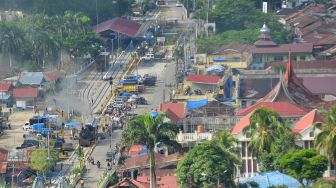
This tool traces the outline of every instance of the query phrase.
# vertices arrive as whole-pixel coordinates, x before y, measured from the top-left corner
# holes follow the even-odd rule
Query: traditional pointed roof
[[[275,42],[271,40],[270,31],[270,30],[267,26],[265,22],[260,30],[261,33],[258,38],[258,39],[260,39],[253,44],[257,47],[272,47],[277,46],[277,42],[276,44]]]
[[[290,52],[288,60],[289,59],[286,66],[286,71],[284,75],[284,77],[281,71],[280,74],[280,78],[279,82],[266,96],[259,100],[260,102],[264,101],[264,102],[287,101],[297,105],[302,106],[308,108],[315,108],[325,103],[320,98],[316,96],[304,86],[302,82],[295,74],[293,70],[292,63],[292,61],[290,57]]]

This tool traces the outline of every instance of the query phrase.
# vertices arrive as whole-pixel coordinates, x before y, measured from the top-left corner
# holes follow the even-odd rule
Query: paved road
[[[140,95],[148,101],[148,105],[138,105],[138,108],[134,110],[135,113],[140,114],[146,113],[159,108],[160,103],[167,101],[169,101],[170,97],[170,93],[175,85],[175,70],[176,64],[172,61],[167,62],[161,61],[156,61],[150,64],[146,63],[139,64],[138,73],[141,75],[145,74],[149,74],[156,75],[158,80],[155,87],[146,87],[145,92]]]
[[[92,188],[96,187],[98,180],[100,176],[104,172],[107,167],[106,158],[105,156],[107,151],[110,151],[110,143],[112,143],[112,148],[113,148],[115,144],[121,140],[121,136],[122,130],[115,130],[112,134],[112,142],[110,137],[106,137],[105,139],[100,141],[96,146],[91,156],[94,158],[95,164],[98,159],[101,163],[101,167],[98,169],[96,165],[93,166],[89,164],[88,167],[88,172],[84,175],[85,183],[84,187],[87,188]],[[77,185],[77,187],[82,187],[78,185]]]

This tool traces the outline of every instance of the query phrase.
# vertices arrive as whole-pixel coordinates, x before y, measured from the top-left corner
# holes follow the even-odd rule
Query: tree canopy
[[[97,4],[98,16],[101,23],[106,20],[117,16],[121,16],[127,14],[131,4],[134,0],[85,0],[87,1],[79,0],[0,0],[0,5],[1,9],[6,10],[22,10],[31,14],[32,13],[46,14],[50,16],[59,15],[63,15],[66,11],[83,12],[91,18],[91,23],[96,25],[96,2]]]
[[[156,187],[156,174],[155,159],[154,150],[155,146],[159,144],[167,146],[171,146],[179,149],[180,146],[175,140],[178,130],[177,126],[166,120],[166,114],[162,113],[158,113],[160,114],[154,116],[150,114],[138,115],[132,118],[128,123],[126,130],[123,131],[122,137],[124,145],[128,147],[137,144],[141,144],[147,146],[148,156],[150,168],[150,188]]]
[[[232,178],[234,171],[235,167],[236,166],[232,165],[230,156],[221,149],[221,147],[214,142],[209,141],[204,143],[197,145],[188,152],[184,158],[184,159],[179,162],[176,170],[178,179],[180,186],[184,188],[209,187],[216,187],[218,181],[225,184],[225,187],[234,185]]]
[[[323,113],[322,114],[324,118],[325,122],[316,122],[315,127],[320,129],[322,131],[317,135],[316,136],[314,142],[315,148],[323,154],[327,156],[330,161],[335,161],[336,157],[336,137],[335,133],[336,129],[336,106],[333,106],[330,110]]]
[[[31,67],[42,67],[45,63],[58,62],[62,51],[65,51],[70,53],[76,57],[89,54],[94,58],[102,49],[103,43],[99,36],[95,33],[88,32],[89,28],[89,17],[83,15],[85,14],[68,11],[61,15],[50,16],[43,14],[36,14],[19,19],[18,21],[0,22],[0,42],[1,46],[0,50],[3,54],[8,56],[10,60],[13,58],[24,65],[28,65]],[[37,66],[32,65],[35,63]]]
[[[304,149],[294,152],[290,152],[282,156],[278,160],[283,172],[296,178],[301,182],[305,179],[310,180],[314,180],[323,176],[324,171],[326,170],[328,165],[328,161],[326,157],[318,154],[314,149]]]
[[[284,28],[282,24],[278,21],[278,17],[273,13],[262,13],[260,8],[255,5],[255,1],[245,0],[214,0],[214,8],[209,8],[209,22],[215,22],[217,30],[217,35],[209,38],[204,38],[199,40],[198,43],[200,50],[204,50],[211,53],[215,49],[222,45],[237,41],[245,43],[252,43],[256,41],[259,34],[259,30],[262,26],[264,22],[271,30],[271,35],[273,40],[278,43],[283,43],[287,42],[287,38],[288,32]],[[197,8],[196,12],[198,16],[204,19],[205,13],[208,9],[207,8],[207,3],[197,3]],[[209,46],[213,46],[213,49],[206,50]]]
[[[50,156],[48,160],[48,152],[47,148],[43,148],[41,149],[37,149],[33,151],[31,157],[31,161],[29,164],[30,167],[38,171],[39,172],[45,173],[49,171],[54,167],[56,162],[58,158],[57,153],[55,150],[51,149],[50,152]]]

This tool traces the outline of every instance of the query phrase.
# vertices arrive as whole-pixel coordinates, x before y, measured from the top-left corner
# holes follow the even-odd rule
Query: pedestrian
[[[92,97],[91,100],[92,106],[94,102],[93,98]]]

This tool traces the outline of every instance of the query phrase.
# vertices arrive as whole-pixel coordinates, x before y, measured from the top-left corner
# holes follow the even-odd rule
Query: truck
[[[144,91],[144,85],[120,85],[115,88],[118,90],[124,92],[138,92],[140,93]]]

